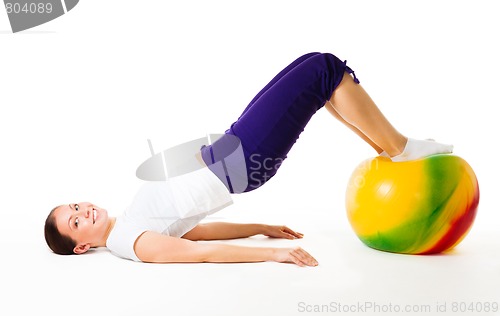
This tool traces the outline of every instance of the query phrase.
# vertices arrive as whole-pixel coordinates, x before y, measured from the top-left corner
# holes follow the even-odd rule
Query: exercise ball
[[[372,248],[389,252],[409,254],[434,254],[449,250],[461,242],[469,231],[474,221],[479,201],[479,188],[476,176],[470,165],[463,159],[455,155],[447,154],[439,154],[416,160],[403,162],[392,162],[389,158],[379,157],[368,159],[359,164],[351,175],[346,192],[346,206],[348,219],[355,233],[363,243]]]

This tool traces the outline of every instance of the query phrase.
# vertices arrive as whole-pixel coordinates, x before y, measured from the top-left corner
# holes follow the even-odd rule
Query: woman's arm
[[[268,248],[246,247],[233,245],[198,243],[188,240],[180,238],[172,237],[149,231],[142,234],[137,240],[134,246],[135,253],[141,261],[155,263],[188,263],[204,262],[225,263],[248,262],[258,262],[269,261],[295,263],[300,266],[316,266],[318,263],[313,257],[301,248]]]
[[[181,237],[183,238],[195,241],[200,240],[221,240],[228,239],[245,238],[260,234],[276,238],[294,239],[303,237],[303,234],[296,232],[285,226],[278,226],[259,224],[243,224],[218,222],[199,224],[190,231]]]

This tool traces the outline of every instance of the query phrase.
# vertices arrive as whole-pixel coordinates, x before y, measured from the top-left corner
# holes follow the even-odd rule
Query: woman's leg
[[[332,54],[313,53],[303,56],[286,68],[266,86],[244,111],[237,121],[232,124],[225,134],[237,136],[241,140],[247,172],[248,186],[244,192],[253,190],[259,187],[274,176],[283,161],[312,116],[322,107],[342,80],[344,72],[348,69],[347,65]],[[218,162],[232,150],[230,137],[224,137],[202,149],[202,158],[209,167]],[[227,165],[236,165],[231,160],[224,168],[225,174],[217,174],[225,183],[228,176]]]
[[[329,113],[346,126],[350,129],[356,134],[360,137],[374,149],[376,150],[378,154],[381,154],[384,150],[381,148],[370,139],[357,128],[346,121],[345,120],[336,110],[331,104],[332,103],[328,102],[325,104],[325,108],[329,111]]]
[[[363,88],[353,80],[349,75],[345,74],[343,80],[334,92],[329,100],[330,105],[342,118],[349,125],[353,127],[366,137],[367,141],[380,153],[377,147],[383,150],[390,156],[393,161],[403,161],[421,158],[429,155],[441,153],[448,153],[452,152],[453,146],[426,140],[417,140],[406,137],[396,130],[386,118]]]
[[[309,58],[322,53],[314,52],[312,53],[306,54],[300,57],[286,67],[271,80],[251,101],[247,107],[245,108],[240,117],[244,115],[249,108],[259,99],[261,95],[267,91],[270,88],[279,80],[291,70],[304,61]],[[325,105],[326,108],[330,113],[333,116],[345,125],[360,137],[366,142],[380,154],[383,150],[357,128],[346,121],[337,111],[329,101]],[[350,71],[350,68],[347,70]]]
[[[349,75],[345,74],[341,83],[334,92],[327,105],[339,114],[339,115],[348,125],[352,126],[377,147],[385,151],[392,157],[401,153],[406,143],[406,137],[401,134],[392,126],[362,87],[351,79]]]
[[[243,161],[230,161],[224,168],[223,172],[214,172],[224,182],[230,182],[228,168],[243,163],[246,167],[248,186],[242,192],[250,191],[259,187],[274,176],[283,161],[312,116],[328,101],[328,110],[364,139],[379,153],[384,151],[390,155],[394,161],[399,161],[419,158],[430,154],[451,152],[451,146],[427,141],[418,141],[406,138],[391,125],[361,86],[356,77],[352,78],[349,74],[354,72],[334,55],[314,53],[301,57],[286,68],[267,85],[250,103],[236,122],[226,131],[226,135],[213,144],[202,149],[202,158],[209,167],[222,160],[233,151],[234,143],[231,137],[237,136],[243,148]]]
[[[261,95],[267,91],[270,88],[279,80],[291,70],[304,61],[309,58],[322,53],[314,52],[302,56],[297,59],[285,68],[272,79],[251,101],[247,107],[245,108],[240,117],[244,115],[249,108],[259,99]],[[326,108],[330,113],[333,116],[345,125],[360,137],[379,153],[379,154],[383,152],[383,150],[362,132],[356,127],[347,122],[337,111],[330,101],[325,104]]]

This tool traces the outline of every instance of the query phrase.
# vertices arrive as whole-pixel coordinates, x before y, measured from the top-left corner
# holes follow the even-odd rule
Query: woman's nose
[[[88,207],[86,207],[85,216],[86,218],[87,216],[87,218],[92,216],[93,208],[93,206],[92,205],[88,205]]]

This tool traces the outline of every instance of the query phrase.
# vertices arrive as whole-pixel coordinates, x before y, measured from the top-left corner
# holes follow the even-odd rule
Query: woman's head
[[[49,247],[53,252],[58,254],[65,255],[74,254],[73,250],[76,244],[72,239],[67,236],[61,234],[57,228],[55,215],[53,215],[56,209],[61,206],[57,206],[50,212],[46,220],[44,229],[45,239]]]
[[[92,247],[105,246],[106,239],[109,232],[110,224],[107,211],[88,202],[56,206],[49,214],[45,223],[45,238],[48,245],[51,250],[56,253],[65,255],[72,254],[82,254]]]

